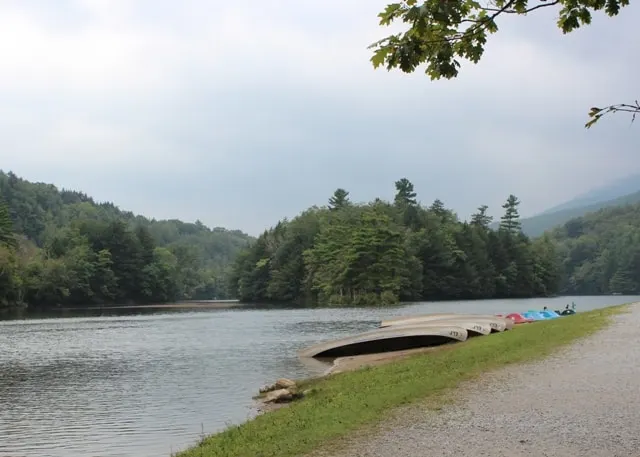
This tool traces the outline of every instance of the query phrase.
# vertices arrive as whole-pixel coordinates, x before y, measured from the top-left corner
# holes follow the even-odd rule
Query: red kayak
[[[529,318],[526,318],[519,313],[511,313],[506,316],[504,316],[513,320],[515,324],[519,324],[528,323],[534,322],[534,320]]]

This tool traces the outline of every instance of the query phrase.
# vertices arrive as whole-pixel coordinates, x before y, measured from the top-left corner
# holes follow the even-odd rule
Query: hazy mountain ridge
[[[539,215],[528,218],[521,219],[522,229],[525,234],[533,237],[538,236],[547,231],[564,224],[570,220],[584,216],[589,213],[593,213],[605,208],[628,205],[640,202],[640,190],[636,192],[618,197],[610,200],[594,203],[580,207],[576,207],[549,213],[543,213]]]
[[[542,235],[544,232],[564,224],[570,220],[605,208],[633,204],[640,202],[640,174],[635,174],[623,178],[601,187],[593,189],[570,200],[547,209],[533,216],[521,218],[523,232],[529,236],[533,237]],[[499,226],[499,220],[495,220],[490,226],[495,229]]]
[[[552,207],[536,215],[537,216],[554,213],[565,210],[584,207],[611,201],[621,197],[630,195],[640,191],[640,174],[635,174],[617,180],[606,185],[591,190],[568,201]]]

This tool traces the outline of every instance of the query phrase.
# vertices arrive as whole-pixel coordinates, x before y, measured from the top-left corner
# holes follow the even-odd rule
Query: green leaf
[[[378,16],[380,19],[380,25],[389,25],[396,17],[398,11],[402,9],[402,5],[399,3],[392,4],[388,4],[384,11],[378,14]]]
[[[370,59],[372,63],[374,68],[378,68],[379,66],[383,65],[387,57],[391,51],[391,47],[385,46],[379,48]]]
[[[592,117],[594,118],[592,119],[585,124],[585,128],[589,129],[590,128],[596,123],[598,122],[598,121],[602,116],[602,114],[598,114]]]

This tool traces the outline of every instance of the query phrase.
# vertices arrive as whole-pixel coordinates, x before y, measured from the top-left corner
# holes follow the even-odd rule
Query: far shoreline
[[[55,308],[55,310],[64,311],[104,310],[116,310],[121,309],[125,310],[138,309],[226,309],[242,307],[246,307],[249,305],[242,303],[235,298],[230,300],[195,300],[183,301],[172,303],[146,304],[118,305],[108,305],[100,306],[100,305],[85,307],[73,307]]]

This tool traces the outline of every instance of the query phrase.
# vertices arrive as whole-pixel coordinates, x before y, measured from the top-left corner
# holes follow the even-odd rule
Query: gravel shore
[[[486,456],[513,457],[531,456],[550,457],[640,457],[640,304],[633,304],[628,313],[615,316],[613,325],[545,360],[522,366],[512,366],[482,377],[480,381],[462,387],[459,391],[459,401],[436,414],[430,413],[423,407],[412,407],[372,435],[352,440],[347,447],[332,457],[439,457],[443,456],[470,457]]]

